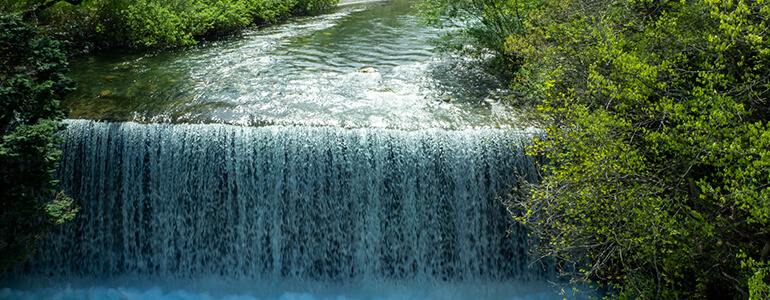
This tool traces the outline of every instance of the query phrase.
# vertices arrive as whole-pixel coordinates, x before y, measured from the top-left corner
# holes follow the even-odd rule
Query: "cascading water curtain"
[[[549,275],[540,268],[530,268],[529,247],[522,231],[513,225],[500,199],[524,178],[536,181],[532,158],[525,156],[521,145],[532,136],[526,133],[497,130],[444,131],[440,130],[407,131],[318,127],[241,127],[225,125],[178,125],[69,121],[59,175],[62,186],[83,208],[75,220],[62,226],[60,232],[43,241],[39,252],[14,273],[39,274],[68,278],[93,277],[192,278],[210,276],[236,280],[296,280],[351,283],[373,281],[417,282],[432,281],[471,281],[542,280]]]

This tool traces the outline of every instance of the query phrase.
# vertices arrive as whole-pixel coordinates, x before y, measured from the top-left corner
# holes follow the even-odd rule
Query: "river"
[[[299,18],[188,47],[143,53],[129,52],[98,54],[72,62],[70,75],[78,82],[78,92],[63,103],[71,112],[58,175],[62,188],[83,208],[76,218],[40,243],[40,250],[26,263],[13,267],[0,282],[0,299],[279,299],[283,300],[356,299],[562,299],[550,282],[554,280],[554,266],[533,262],[527,231],[513,223],[502,201],[509,198],[514,187],[538,180],[535,160],[523,150],[537,132],[519,124],[514,110],[502,103],[510,91],[474,59],[440,54],[429,40],[446,30],[425,27],[414,14],[411,0],[343,5],[327,13]]]
[[[474,60],[439,54],[431,41],[447,30],[427,27],[415,16],[414,1],[396,0],[341,6],[329,13],[294,19],[283,24],[252,30],[227,38],[201,42],[199,46],[148,53],[105,53],[72,62],[70,76],[78,82],[78,93],[64,102],[64,107],[71,110],[73,118],[182,123],[220,123],[244,125],[299,125],[356,128],[423,129],[506,128],[515,123],[516,114],[501,102],[508,93],[503,84]]]

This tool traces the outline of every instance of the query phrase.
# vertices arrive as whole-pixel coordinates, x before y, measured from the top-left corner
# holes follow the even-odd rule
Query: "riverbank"
[[[249,0],[232,3],[228,1],[186,1],[174,0],[161,3],[144,0],[130,2],[118,1],[95,0],[83,2],[71,1],[80,4],[74,5],[67,1],[61,1],[43,10],[41,5],[25,3],[6,3],[0,5],[0,14],[15,14],[41,29],[41,34],[63,42],[70,56],[86,54],[113,49],[138,48],[164,48],[193,45],[203,40],[212,39],[248,28],[274,23],[289,17],[323,11],[338,4],[339,0],[299,0],[277,1]]]
[[[289,19],[282,23],[259,29],[242,30],[237,36],[204,42],[194,47],[148,51],[111,51],[74,59],[70,62],[68,75],[79,84],[77,90],[61,103],[70,113],[70,117],[103,120],[130,120],[140,122],[224,123],[248,126],[281,125],[339,126],[349,128],[371,127],[410,130],[433,128],[460,130],[472,128],[508,128],[518,114],[501,103],[508,93],[504,83],[472,62],[443,56],[429,40],[441,34],[443,30],[424,26],[415,14],[414,1],[393,0],[341,6],[322,14]],[[378,72],[365,73],[360,70],[367,68]]]

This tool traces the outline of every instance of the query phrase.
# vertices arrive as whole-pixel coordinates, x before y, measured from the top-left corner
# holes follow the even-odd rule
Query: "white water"
[[[326,296],[302,292],[287,292],[275,297],[256,296],[251,293],[232,295],[219,296],[208,293],[193,293],[183,290],[165,291],[157,286],[143,290],[132,288],[118,288],[94,287],[79,289],[68,287],[64,288],[50,288],[33,291],[14,290],[6,288],[0,290],[0,299],[20,299],[33,300],[37,299],[86,300],[98,299],[113,300],[210,300],[218,299],[227,300],[352,300],[418,300],[441,299],[459,299],[451,295],[419,296],[407,294],[395,294],[380,296],[354,296],[340,295]],[[539,290],[532,289],[530,294],[510,297],[499,299],[518,300],[534,300],[563,299],[549,289],[540,286]],[[477,294],[465,299],[484,299]]]
[[[10,272],[0,299],[225,299],[232,296],[252,299],[554,299],[558,296],[546,281],[553,278],[551,272],[539,265],[532,266],[524,231],[512,225],[499,198],[519,183],[518,174],[535,181],[531,159],[520,151],[532,133],[497,130],[444,131],[440,130],[404,131],[380,129],[345,129],[329,127],[242,127],[227,125],[178,125],[69,121],[60,174],[63,188],[84,208],[75,221],[63,225],[61,232],[44,241],[38,254]]]
[[[449,29],[436,29],[423,24],[412,6],[416,0],[391,0],[339,7],[323,15],[294,18],[279,25],[245,31],[237,37],[202,43],[198,46],[145,53],[107,52],[72,61],[69,74],[78,84],[78,90],[63,103],[75,118],[174,123],[221,123],[254,126],[273,125],[330,126],[350,128],[381,128],[411,130],[432,128],[451,129],[525,127],[512,107],[503,103],[510,93],[505,84],[480,65],[479,61],[439,54],[430,41]],[[362,67],[377,72],[361,72]]]
[[[513,113],[495,99],[500,87],[488,73],[437,60],[425,37],[435,30],[416,25],[414,16],[405,15],[407,1],[391,1],[366,11],[353,5],[330,14],[247,34],[241,39],[208,44],[196,49],[142,56],[128,64],[122,56],[114,64],[99,60],[82,62],[79,69],[94,70],[96,75],[83,77],[84,106],[71,106],[84,117],[149,121],[284,125],[259,127],[216,125],[70,122],[59,174],[63,188],[83,207],[77,218],[40,244],[40,251],[25,264],[14,267],[0,282],[0,299],[399,299],[563,299],[547,281],[553,279],[552,269],[532,263],[525,231],[513,225],[499,200],[523,179],[536,180],[531,160],[521,149],[533,133],[489,128],[512,128]],[[376,66],[378,73],[357,72],[363,66]]]

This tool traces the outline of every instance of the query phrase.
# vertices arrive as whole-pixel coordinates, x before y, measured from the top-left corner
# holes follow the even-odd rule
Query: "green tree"
[[[461,29],[447,33],[440,41],[440,45],[446,50],[455,51],[464,55],[470,55],[480,57],[487,55],[493,55],[491,66],[499,71],[501,75],[510,76],[517,72],[522,61],[520,56],[515,52],[507,51],[506,40],[509,36],[522,34],[523,23],[527,16],[527,12],[541,4],[541,1],[519,0],[426,0],[419,4],[420,13],[428,25],[439,27],[460,25]]]
[[[72,206],[73,200],[62,193],[55,193],[56,183],[52,176],[57,165],[62,137],[56,133],[62,128],[59,122],[65,115],[60,111],[58,97],[73,88],[73,82],[63,75],[66,70],[66,59],[57,42],[36,36],[37,30],[13,16],[0,15],[0,56],[2,66],[0,72],[0,147],[0,273],[14,263],[23,261],[34,251],[37,241],[51,231],[52,227],[73,218],[78,209]]]
[[[575,283],[594,282],[615,287],[612,296],[629,299],[701,299],[760,298],[768,293],[768,261],[770,253],[770,102],[770,1],[695,0],[691,1],[632,1],[554,0],[530,12],[523,33],[510,36],[507,50],[523,56],[525,63],[515,85],[542,99],[538,112],[544,117],[546,134],[530,151],[547,157],[549,163],[543,168],[543,182],[532,184],[529,199],[512,203],[518,221],[530,227],[538,240],[538,254],[558,260]]]
[[[0,0],[0,11],[8,13],[9,12],[23,12],[22,20],[27,20],[41,14],[45,10],[61,2],[65,2],[74,5],[80,5],[84,0]]]
[[[298,13],[326,9],[336,4],[339,0],[242,0],[236,1],[214,0],[171,0],[157,1],[143,0],[131,1],[122,0],[112,3],[109,9],[119,24],[125,24],[127,29],[126,33],[136,46],[171,46],[196,44],[196,38],[213,32],[244,28],[259,22],[272,22],[291,13]]]
[[[203,36],[209,36],[275,21],[293,14],[298,14],[326,9],[337,4],[338,0],[162,0],[155,1],[145,0],[129,1],[125,0],[0,0],[0,13],[19,13],[23,15],[23,19],[43,28],[46,35],[55,36],[60,40],[69,42],[67,46],[86,52],[94,48],[129,47],[170,47],[196,44]]]

